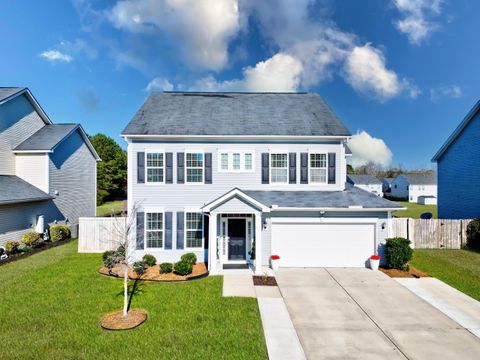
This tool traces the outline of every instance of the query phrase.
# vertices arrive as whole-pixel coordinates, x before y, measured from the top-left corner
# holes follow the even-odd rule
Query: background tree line
[[[410,174],[415,173],[420,174],[433,173],[435,170],[427,169],[412,169],[408,170],[402,167],[403,166],[385,168],[378,164],[373,162],[366,163],[367,164],[354,168],[349,164],[347,166],[347,174],[366,174],[374,176],[380,179],[383,178],[394,178],[401,174]]]

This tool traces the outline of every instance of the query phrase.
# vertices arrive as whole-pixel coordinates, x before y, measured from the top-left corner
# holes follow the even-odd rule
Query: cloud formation
[[[158,91],[172,91],[174,88],[173,84],[168,81],[167,79],[159,77],[156,77],[149,82],[144,90],[147,92]]]
[[[462,97],[463,93],[461,87],[457,85],[452,85],[448,86],[443,86],[436,88],[434,88],[430,89],[430,97],[431,101],[435,102],[441,99],[446,97],[449,98],[458,98]]]
[[[387,166],[391,164],[393,154],[382,139],[373,137],[365,131],[361,131],[354,135],[348,143],[348,145],[352,152],[351,165],[354,167],[365,165],[370,162],[383,166]]]
[[[65,54],[57,50],[48,50],[41,53],[40,52],[40,56],[50,62],[63,62],[68,63],[72,61],[73,61],[73,57],[67,54]]]
[[[438,24],[434,21],[432,19],[441,13],[441,5],[444,0],[394,0],[394,4],[402,16],[402,18],[394,23],[396,28],[407,36],[411,44],[419,45],[438,29]]]

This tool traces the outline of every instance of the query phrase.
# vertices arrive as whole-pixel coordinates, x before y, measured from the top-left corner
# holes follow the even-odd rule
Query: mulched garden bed
[[[162,282],[175,281],[183,281],[192,280],[198,278],[203,277],[208,275],[208,271],[207,267],[205,263],[196,263],[193,267],[192,273],[185,276],[177,274],[173,272],[164,274],[160,274],[159,270],[160,270],[159,264],[147,268],[145,272],[142,276],[138,276],[130,267],[128,273],[129,279],[133,280],[138,279],[150,281],[158,281]],[[111,271],[105,267],[99,268],[99,274],[115,277],[123,278],[123,267],[120,265],[114,267]]]
[[[102,328],[109,330],[125,330],[132,329],[137,327],[147,320],[147,311],[140,309],[133,309],[128,311],[127,316],[123,317],[123,310],[121,310],[107,314],[101,320],[100,324]]]
[[[379,270],[391,277],[394,278],[413,278],[430,277],[429,275],[417,269],[412,266],[409,266],[409,270],[408,271],[404,271],[395,269],[388,269],[380,267]]]
[[[275,277],[271,276],[263,277],[265,276],[253,276],[253,281],[255,286],[277,286],[277,283]]]
[[[8,263],[23,259],[30,256],[45,250],[58,246],[65,244],[71,241],[72,239],[73,238],[70,238],[66,239],[54,242],[49,241],[45,242],[42,242],[39,247],[34,248],[30,248],[29,251],[20,253],[12,254],[10,254],[8,258],[4,260],[0,260],[0,266]]]

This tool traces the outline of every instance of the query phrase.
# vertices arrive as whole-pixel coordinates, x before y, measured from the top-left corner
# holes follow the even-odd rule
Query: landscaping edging
[[[135,276],[131,276],[130,271],[128,276],[129,280],[135,280],[155,282],[171,283],[176,282],[183,282],[200,279],[209,276],[209,271],[207,270],[201,274],[193,275],[188,275],[183,278],[169,279],[163,279],[147,278],[142,275],[141,277]],[[119,279],[123,279],[123,274],[118,273],[110,271],[106,272],[107,268],[103,266],[98,271],[99,274],[105,276]],[[206,264],[204,268],[207,268]],[[115,275],[110,275],[113,273]]]
[[[30,249],[30,251],[16,254],[10,254],[8,258],[5,260],[0,260],[0,266],[23,259],[40,252],[65,244],[75,239],[71,238],[68,238],[68,239],[61,240],[54,242],[49,241],[47,242],[42,243],[43,245],[39,247]]]
[[[389,269],[381,267],[378,270],[382,272],[390,277],[395,278],[414,278],[431,277],[428,274],[417,269],[412,266],[410,266],[408,271],[404,271],[396,269]]]
[[[106,314],[100,321],[100,325],[103,329],[108,330],[115,331],[130,330],[138,327],[148,320],[148,311],[141,309],[133,309],[128,311],[126,319],[123,316],[123,310],[120,310]]]

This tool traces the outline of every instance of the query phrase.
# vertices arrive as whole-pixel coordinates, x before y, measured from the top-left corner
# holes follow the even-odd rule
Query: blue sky
[[[122,142],[119,134],[151,91],[173,90],[244,91],[308,91],[320,93],[356,137],[352,144],[358,164],[375,159],[382,164],[402,165],[408,168],[431,167],[430,158],[479,98],[478,86],[480,82],[477,14],[480,14],[480,2],[472,0],[372,0],[367,1],[299,0],[134,0],[116,1],[62,0],[45,2],[4,0],[0,17],[3,50],[0,59],[1,86],[28,86],[54,122],[80,122],[89,134],[103,132]]]

